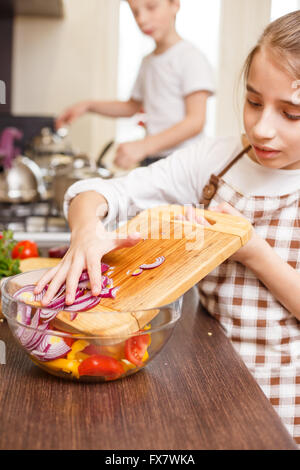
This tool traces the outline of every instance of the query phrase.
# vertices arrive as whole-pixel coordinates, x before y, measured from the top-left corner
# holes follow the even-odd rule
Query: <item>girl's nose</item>
[[[264,112],[260,114],[260,116],[255,125],[253,129],[253,133],[255,137],[261,140],[266,139],[271,140],[269,139],[273,139],[276,135],[276,130],[273,118],[272,112],[267,110],[264,111]]]
[[[141,9],[136,16],[136,19],[139,27],[142,28],[146,24],[147,20],[147,15],[146,11],[145,11]]]

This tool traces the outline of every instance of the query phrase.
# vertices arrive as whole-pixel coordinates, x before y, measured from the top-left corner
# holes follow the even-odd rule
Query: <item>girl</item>
[[[205,138],[195,146],[175,153],[166,159],[148,167],[134,170],[128,176],[110,181],[97,179],[76,183],[66,193],[65,208],[68,212],[72,236],[70,249],[59,265],[46,273],[37,285],[37,294],[50,281],[50,285],[43,301],[45,306],[65,280],[68,302],[72,303],[80,274],[84,268],[88,269],[94,295],[100,294],[101,286],[100,259],[107,252],[118,247],[137,243],[140,239],[134,235],[122,240],[117,240],[105,230],[103,223],[99,221],[100,208],[107,224],[115,220],[122,209],[139,211],[154,205],[165,204],[196,204],[202,201],[209,209],[245,217],[251,221],[253,228],[252,238],[246,245],[198,284],[202,305],[221,323],[229,337],[298,444],[300,439],[300,298],[298,294],[300,282],[300,103],[298,90],[300,74],[300,10],[283,17],[268,26],[257,45],[248,57],[245,66],[246,96],[244,110],[244,123],[248,144],[243,146],[240,138],[213,139]],[[211,174],[210,184],[206,185]]]

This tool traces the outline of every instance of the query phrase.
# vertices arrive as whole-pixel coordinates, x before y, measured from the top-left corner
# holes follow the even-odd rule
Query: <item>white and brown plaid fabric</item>
[[[300,322],[287,311],[255,276],[252,271],[235,261],[227,260],[199,283],[199,290],[201,302],[211,315],[217,318],[225,330],[227,335],[279,415],[296,442],[300,447]],[[247,197],[240,194],[220,178],[219,187],[209,206],[213,207],[223,201],[228,202],[245,216],[252,224],[259,235],[266,239],[280,257],[294,268],[300,271],[300,191],[286,196],[276,197]],[[300,295],[297,291],[290,295]]]

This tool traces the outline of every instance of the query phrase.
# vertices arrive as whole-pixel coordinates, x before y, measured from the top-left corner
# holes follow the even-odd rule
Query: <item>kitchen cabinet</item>
[[[0,7],[0,17],[7,16],[15,16],[19,15],[30,16],[39,16],[61,18],[64,16],[64,0],[1,0]]]

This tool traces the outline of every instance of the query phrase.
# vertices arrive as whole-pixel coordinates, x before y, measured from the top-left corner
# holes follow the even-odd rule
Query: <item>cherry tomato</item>
[[[16,244],[12,251],[12,258],[15,259],[19,258],[20,259],[24,259],[34,257],[39,257],[38,248],[36,244],[37,243],[27,240],[23,241],[21,241]]]
[[[0,239],[4,238],[3,237],[2,233],[0,233]]]
[[[99,355],[92,355],[81,362],[78,368],[79,375],[96,376],[102,376],[108,378],[117,378],[124,373],[124,369],[122,365],[115,359],[107,356]]]
[[[93,344],[91,344],[85,348],[82,352],[89,355],[101,355],[101,351],[100,348]]]
[[[145,353],[150,342],[150,334],[143,334],[141,335],[132,337],[126,340],[125,347],[125,356],[128,361],[135,365],[140,366],[144,365],[142,359]]]

